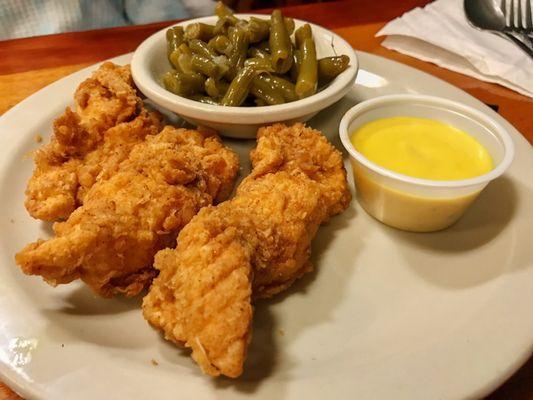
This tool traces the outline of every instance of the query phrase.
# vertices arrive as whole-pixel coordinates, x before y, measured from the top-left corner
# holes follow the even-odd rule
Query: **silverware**
[[[522,10],[522,0],[501,0],[501,5],[500,7],[505,17],[507,29],[519,33],[524,33],[528,34],[533,32],[533,23],[532,6],[531,4],[533,0],[525,0],[525,11]]]
[[[464,9],[467,19],[472,26],[481,30],[485,30],[503,37],[509,39],[521,48],[528,55],[533,58],[533,48],[529,46],[524,40],[519,40],[525,36],[525,35],[513,32],[508,27],[505,15],[501,7],[497,5],[495,1],[487,0],[464,0]]]

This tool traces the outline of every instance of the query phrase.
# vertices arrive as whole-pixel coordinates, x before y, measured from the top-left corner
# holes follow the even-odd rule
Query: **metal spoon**
[[[495,0],[464,0],[464,9],[467,19],[473,27],[481,30],[485,30],[506,38],[512,41],[531,57],[533,58],[533,50],[511,33],[506,30],[506,23],[505,16]]]

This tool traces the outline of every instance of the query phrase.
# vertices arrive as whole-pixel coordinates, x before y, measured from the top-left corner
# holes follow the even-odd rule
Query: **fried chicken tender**
[[[107,179],[98,180],[86,194],[83,205],[76,209],[66,221],[54,224],[55,237],[49,240],[40,240],[27,246],[16,255],[16,262],[26,274],[42,276],[51,285],[64,284],[80,278],[98,294],[106,298],[120,293],[130,297],[137,294],[150,283],[157,271],[152,267],[154,256],[158,250],[175,244],[177,234],[202,207],[225,199],[230,194],[238,169],[238,158],[232,151],[223,146],[218,136],[209,133],[176,128],[168,126],[160,134],[149,136],[133,148],[127,157]]]
[[[50,221],[67,218],[83,201],[85,194],[96,181],[102,170],[106,170],[109,175],[127,156],[134,145],[144,140],[146,136],[158,133],[162,128],[162,118],[158,113],[146,110],[133,85],[129,66],[117,66],[109,62],[104,64],[79,86],[75,94],[76,112],[67,107],[64,114],[54,121],[54,134],[50,142],[35,153],[35,169],[26,189],[26,208],[34,218]]]
[[[160,271],[143,302],[143,316],[155,327],[161,329],[167,339],[192,349],[192,357],[207,375],[237,377],[242,373],[247,346],[251,338],[252,298],[271,296],[287,288],[298,278],[312,269],[309,259],[311,241],[321,223],[344,210],[351,199],[341,155],[319,132],[298,123],[290,127],[280,124],[259,129],[257,147],[251,154],[253,171],[240,185],[234,198],[218,205],[203,208],[179,234],[176,249],[165,249],[156,254],[154,266]]]

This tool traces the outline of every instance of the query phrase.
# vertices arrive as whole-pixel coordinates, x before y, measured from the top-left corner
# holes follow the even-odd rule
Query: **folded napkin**
[[[422,8],[416,8],[389,23],[376,34],[376,36],[389,35],[382,43],[384,47],[401,52],[420,59],[431,62],[448,69],[486,81],[496,83],[533,98],[533,60],[512,42],[489,32],[480,31],[470,26],[466,18],[463,7],[463,0],[438,0]]]

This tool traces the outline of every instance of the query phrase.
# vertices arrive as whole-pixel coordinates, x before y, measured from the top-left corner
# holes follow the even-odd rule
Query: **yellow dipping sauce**
[[[429,119],[412,117],[393,117],[381,119],[365,124],[352,134],[351,139],[355,149],[371,161],[381,166],[396,172],[413,177],[436,180],[455,180],[471,178],[484,174],[493,169],[493,161],[486,149],[474,138],[466,133],[454,127],[438,121]]]
[[[493,161],[486,149],[476,140],[466,133],[452,126],[430,119],[410,117],[392,117],[377,120],[364,125],[352,134],[350,139],[355,148],[368,159],[381,166],[396,172],[414,177],[436,180],[449,180],[466,179],[484,174],[493,168]],[[479,193],[480,189],[461,191],[451,197],[440,190],[436,192],[418,188],[407,189],[411,184],[393,184],[394,178],[384,178],[351,158],[358,199],[367,212],[385,224],[408,231],[427,232],[445,228],[457,221]]]

